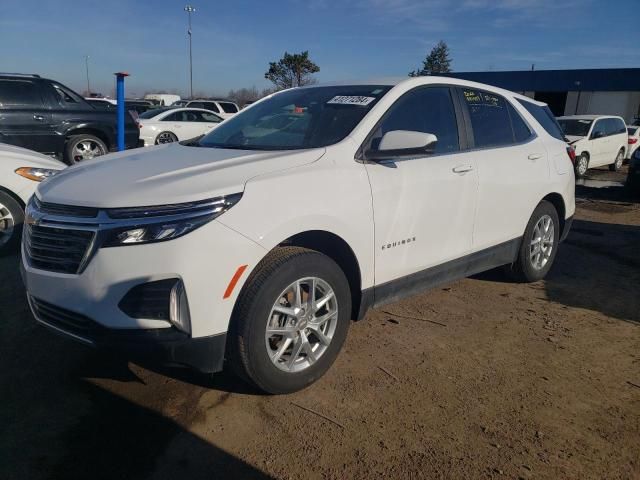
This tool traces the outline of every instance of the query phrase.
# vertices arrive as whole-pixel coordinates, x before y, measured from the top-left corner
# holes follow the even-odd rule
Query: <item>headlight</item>
[[[21,167],[17,169],[16,168],[15,173],[23,177],[33,181],[40,182],[47,178],[53,176],[61,170],[53,169],[42,168],[26,167]]]
[[[195,202],[167,205],[113,209],[107,211],[110,218],[123,220],[126,225],[108,229],[106,233],[106,239],[103,246],[110,247],[166,241],[180,237],[213,220],[229,209],[239,201],[242,195],[241,193]]]

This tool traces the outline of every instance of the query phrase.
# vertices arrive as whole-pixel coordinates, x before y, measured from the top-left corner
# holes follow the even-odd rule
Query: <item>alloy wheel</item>
[[[13,216],[8,207],[0,203],[0,247],[1,247],[8,243],[12,237],[14,232],[15,222]]]
[[[531,264],[536,270],[540,270],[544,268],[551,257],[554,246],[554,223],[550,215],[543,215],[538,221],[535,226],[530,244],[530,258]]]
[[[95,157],[103,155],[106,153],[101,145],[93,140],[89,139],[78,141],[74,146],[72,152],[72,157],[75,162],[78,162],[95,158]]]
[[[291,373],[304,370],[315,364],[327,350],[335,333],[338,319],[338,305],[335,293],[327,282],[317,277],[306,277],[293,282],[277,298],[270,312],[265,333],[265,340],[268,354],[273,364],[280,370]]]

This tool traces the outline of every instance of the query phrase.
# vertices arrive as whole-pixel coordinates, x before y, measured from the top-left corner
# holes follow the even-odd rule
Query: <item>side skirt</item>
[[[460,258],[385,283],[374,287],[372,307],[377,307],[435,287],[444,284],[504,265],[512,263],[516,261],[522,238],[518,238]],[[370,302],[370,293],[366,289],[363,293],[367,292],[367,298]]]

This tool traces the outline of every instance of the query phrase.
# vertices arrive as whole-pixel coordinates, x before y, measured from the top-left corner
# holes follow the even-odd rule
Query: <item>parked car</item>
[[[117,102],[114,100],[105,98],[85,97],[85,101],[95,108],[98,109],[115,111],[117,108]]]
[[[140,137],[144,142],[144,146],[150,146],[190,139],[207,133],[216,127],[224,119],[207,110],[191,108],[177,108],[175,109],[158,109],[148,111],[139,116],[138,122],[140,127]]]
[[[180,100],[175,102],[171,105],[174,107],[184,107],[190,102],[187,100]]]
[[[628,173],[626,182],[626,186],[632,195],[640,196],[640,149],[636,148],[630,160],[629,165]]]
[[[95,109],[76,93],[58,82],[35,75],[11,74],[0,74],[0,142],[20,146],[46,154],[55,155],[70,164],[105,154],[117,147],[116,130],[117,121],[115,112]],[[127,116],[125,128],[125,144],[128,149],[138,145],[138,129],[133,119]]]
[[[0,144],[0,256],[18,249],[24,216],[24,209],[28,200],[33,194],[38,183],[62,170],[66,165],[47,156],[16,146],[5,144]]]
[[[139,115],[147,111],[158,108],[152,101],[144,100],[137,100],[125,99],[125,109],[133,113],[134,111],[133,118],[136,119],[135,114]]]
[[[626,159],[632,159],[633,155],[640,145],[640,126],[631,126],[627,126],[628,141],[628,145],[627,150]]]
[[[575,172],[578,177],[583,177],[589,168],[593,168],[608,165],[611,171],[618,171],[622,166],[626,154],[628,139],[627,130],[624,121],[621,117],[613,116],[585,115],[578,115],[574,116],[564,116],[557,119],[566,137],[576,151]]]
[[[144,98],[146,100],[150,100],[156,102],[157,105],[162,106],[171,106],[176,102],[181,100],[180,95],[168,94],[146,94]]]
[[[519,281],[540,281],[552,266],[561,240],[568,234],[575,208],[575,177],[562,134],[541,103],[508,91],[459,79],[425,76],[399,82],[304,87],[281,91],[225,121],[202,139],[111,155],[108,161],[98,161],[65,171],[40,186],[28,207],[23,252],[24,277],[32,312],[40,323],[89,345],[151,350],[173,363],[186,364],[210,373],[222,369],[224,359],[247,380],[270,394],[298,391],[321,377],[338,356],[352,318],[362,318],[368,309],[455,279],[503,265]],[[58,244],[49,240],[54,230]]]
[[[192,100],[187,103],[186,106],[192,108],[199,108],[211,111],[218,115],[224,119],[229,118],[236,114],[240,110],[234,102],[223,100],[205,100]]]

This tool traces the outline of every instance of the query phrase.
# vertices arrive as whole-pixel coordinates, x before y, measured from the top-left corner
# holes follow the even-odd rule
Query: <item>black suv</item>
[[[97,109],[88,104],[81,96],[58,82],[33,75],[0,73],[0,143],[12,144],[59,157],[69,164],[92,158],[115,150],[117,145],[117,125],[116,112]],[[139,146],[139,128],[131,116],[125,114],[125,148],[132,148]]]

